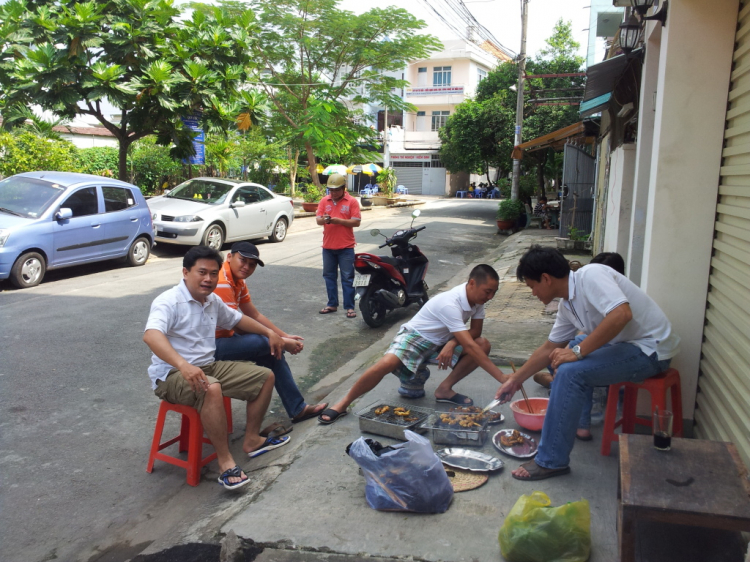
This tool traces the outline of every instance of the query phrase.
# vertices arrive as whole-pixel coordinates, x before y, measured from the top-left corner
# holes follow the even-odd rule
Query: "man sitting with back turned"
[[[288,364],[283,354],[278,358],[271,354],[269,339],[265,336],[257,333],[239,334],[232,330],[219,329],[216,333],[216,345],[215,360],[220,361],[253,361],[257,364],[271,369],[275,378],[275,387],[286,411],[294,424],[318,415],[323,411],[328,404],[307,405],[295,382]],[[265,267],[256,246],[249,242],[243,241],[234,244],[222,267],[215,292],[230,308],[240,311],[275,333],[282,338],[284,350],[297,355],[303,348],[303,337],[288,334],[280,329],[254,306],[245,280],[253,275],[258,265]],[[276,435],[282,434],[277,430]]]
[[[247,402],[247,426],[242,449],[252,458],[286,444],[290,437],[264,438],[259,435],[260,426],[269,405],[274,385],[274,375],[269,369],[247,362],[214,361],[216,328],[235,329],[266,335],[269,339],[271,352],[276,358],[281,356],[283,342],[277,334],[261,324],[224,304],[220,298],[213,294],[223,261],[218,251],[204,246],[190,248],[183,260],[183,281],[158,296],[152,304],[143,339],[153,353],[149,374],[155,394],[167,402],[193,407],[199,412],[204,429],[216,451],[220,473],[219,482],[227,489],[240,488],[248,483],[248,478],[234,460],[229,450],[224,396]]]
[[[401,379],[400,394],[408,398],[419,398],[425,395],[424,384],[431,374],[425,363],[436,360],[439,369],[453,368],[451,372],[435,391],[436,401],[462,406],[473,405],[472,399],[453,391],[453,386],[480,366],[502,384],[507,378],[489,359],[490,343],[481,336],[484,316],[484,305],[494,297],[499,285],[499,275],[490,265],[480,264],[471,271],[469,281],[431,298],[411,320],[402,326],[393,342],[384,355],[376,364],[366,370],[343,399],[322,413],[318,418],[321,424],[330,424],[346,414],[346,410],[352,402],[374,388],[390,371]],[[467,330],[466,323],[470,318],[472,322]]]
[[[511,473],[518,480],[537,480],[570,473],[569,462],[579,420],[584,406],[591,403],[593,388],[623,382],[639,382],[663,372],[678,352],[679,338],[674,334],[666,316],[649,296],[627,278],[606,265],[590,264],[572,273],[568,262],[557,249],[534,246],[520,259],[516,276],[532,290],[532,294],[547,305],[555,298],[560,298],[557,317],[547,342],[538,348],[526,363],[497,390],[496,398],[504,402],[509,400],[525,380],[549,364],[556,371],[536,458],[522,465]]]

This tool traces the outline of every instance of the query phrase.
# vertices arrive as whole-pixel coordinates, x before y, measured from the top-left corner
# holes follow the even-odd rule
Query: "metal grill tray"
[[[430,415],[427,420],[420,426],[424,429],[431,431],[433,442],[437,444],[473,446],[482,446],[486,441],[488,436],[487,421],[485,420],[481,427],[475,430],[471,430],[464,428],[447,426],[440,422],[439,415],[447,412],[435,412]]]
[[[436,454],[444,464],[457,468],[477,472],[483,472],[496,470],[501,468],[505,465],[501,459],[480,452],[458,448],[447,448],[436,451]]]
[[[404,434],[404,430],[408,429],[419,433],[418,426],[427,419],[432,412],[430,409],[404,404],[394,402],[378,401],[363,408],[354,414],[359,418],[360,431],[389,437],[400,440],[405,440]],[[416,417],[418,420],[411,422],[406,422],[402,417],[396,416],[391,412],[397,407],[401,407],[411,412],[411,417]],[[374,410],[383,406],[389,406],[391,410],[387,413],[379,416],[375,415]]]
[[[524,443],[510,447],[506,447],[501,444],[500,437],[503,435],[508,435],[514,430],[510,429],[504,429],[497,432],[492,439],[493,445],[500,451],[510,456],[523,459],[535,457],[537,450],[537,443],[532,437],[525,433],[519,431],[520,435],[524,438]]]

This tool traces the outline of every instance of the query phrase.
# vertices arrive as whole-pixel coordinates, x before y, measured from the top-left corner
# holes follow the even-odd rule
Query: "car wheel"
[[[150,243],[148,239],[144,237],[140,237],[135,240],[128,251],[127,257],[127,261],[130,266],[141,266],[146,263],[150,255]]]
[[[11,272],[10,279],[13,285],[19,288],[29,288],[38,285],[44,277],[46,270],[46,264],[44,258],[39,254],[35,252],[29,252],[20,256],[13,265]]]
[[[287,232],[287,222],[285,218],[279,218],[276,222],[273,229],[272,233],[268,238],[273,242],[282,242],[286,238]]]
[[[224,242],[224,232],[222,228],[219,224],[211,224],[204,234],[202,241],[202,245],[208,246],[220,252]]]

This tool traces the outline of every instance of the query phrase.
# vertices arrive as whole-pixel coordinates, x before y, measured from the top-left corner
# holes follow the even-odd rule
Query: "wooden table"
[[[670,452],[653,449],[653,436],[622,434],[619,443],[620,467],[618,496],[620,500],[618,514],[619,548],[621,562],[635,561],[635,524],[637,519],[644,518],[670,523],[739,531],[750,531],[750,485],[747,478],[747,471],[732,443],[673,438]]]

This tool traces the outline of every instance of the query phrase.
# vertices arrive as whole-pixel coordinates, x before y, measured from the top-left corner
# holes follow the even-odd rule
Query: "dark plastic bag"
[[[529,495],[522,495],[516,503],[506,518],[498,536],[502,555],[510,562],[584,562],[589,559],[591,538],[590,533],[590,510],[588,501],[584,499],[555,507],[550,507],[550,498],[544,493],[536,491]]]
[[[418,512],[423,513],[441,513],[447,510],[453,498],[453,489],[442,463],[432,449],[429,440],[409,430],[405,430],[406,443],[392,446],[392,450],[381,449],[378,456],[364,438],[360,438],[350,445],[348,453],[361,468],[366,480],[365,494],[368,505],[377,510]]]

